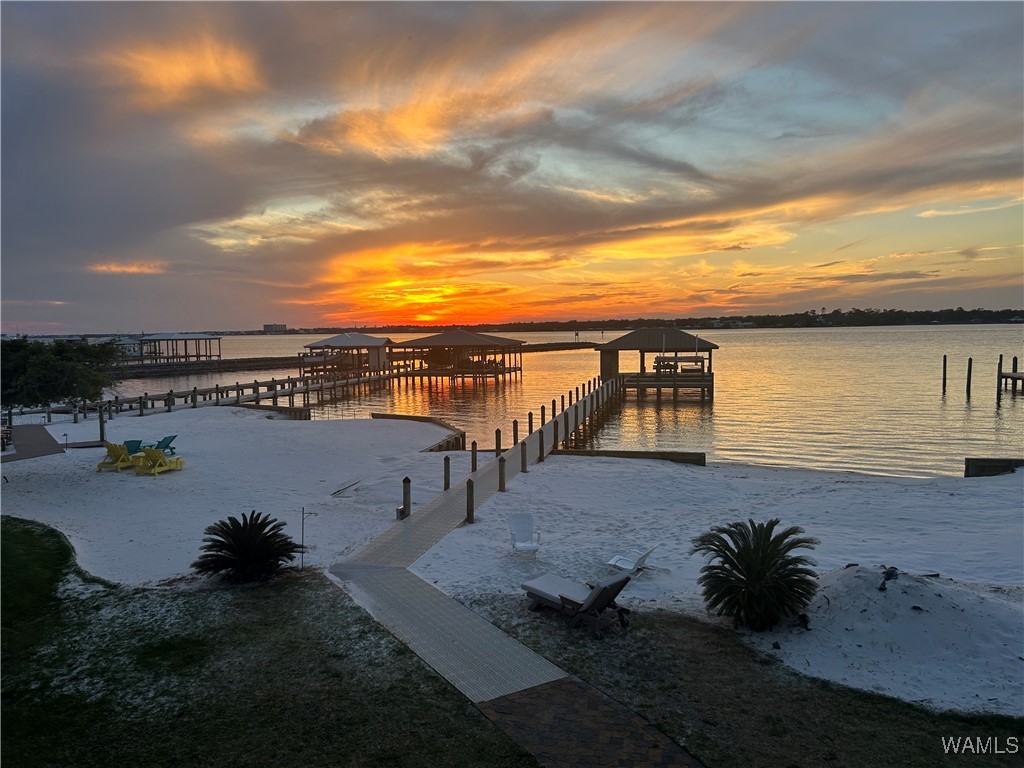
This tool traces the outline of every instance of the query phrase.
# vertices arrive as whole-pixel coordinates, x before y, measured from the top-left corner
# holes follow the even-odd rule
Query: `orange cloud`
[[[94,273],[103,274],[143,274],[147,275],[162,274],[166,272],[166,264],[163,262],[135,262],[133,263],[109,263],[93,264],[88,266],[87,270]]]
[[[251,93],[263,90],[264,84],[253,56],[236,45],[218,40],[210,34],[204,34],[191,41],[165,45],[141,44],[101,55],[98,62],[118,81],[133,89],[139,106],[152,108],[168,107],[207,93]]]

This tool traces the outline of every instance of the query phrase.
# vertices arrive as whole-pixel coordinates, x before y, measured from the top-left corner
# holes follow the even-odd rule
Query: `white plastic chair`
[[[660,545],[656,545],[644,552],[637,550],[630,552],[625,555],[619,555],[612,558],[607,564],[611,566],[632,573],[636,573],[645,568],[648,556]]]
[[[534,521],[532,515],[528,513],[514,513],[509,516],[509,524],[513,554],[526,553],[535,556],[540,546],[540,534],[534,530]]]

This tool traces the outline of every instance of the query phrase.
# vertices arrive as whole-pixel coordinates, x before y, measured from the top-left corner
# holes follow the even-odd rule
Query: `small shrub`
[[[233,516],[205,528],[204,544],[200,548],[203,554],[190,566],[201,575],[224,574],[229,578],[245,582],[269,579],[305,549],[282,532],[285,523],[253,511],[250,515],[242,514],[241,522]]]
[[[756,632],[771,629],[782,617],[800,614],[818,590],[816,575],[808,566],[815,562],[806,556],[790,554],[796,549],[812,548],[820,542],[816,538],[802,537],[803,529],[795,526],[773,533],[780,519],[774,518],[764,523],[755,523],[752,519],[715,527],[693,539],[690,554],[700,553],[711,556],[713,561],[702,568],[699,580],[707,610],[717,610],[718,615],[733,618],[736,626],[746,625]]]

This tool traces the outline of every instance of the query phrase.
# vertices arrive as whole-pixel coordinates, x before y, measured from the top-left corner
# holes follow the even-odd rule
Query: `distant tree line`
[[[931,310],[866,309],[854,308],[847,311],[836,309],[830,312],[812,309],[804,312],[779,315],[737,315],[710,317],[654,318],[633,318],[585,321],[553,321],[490,323],[454,326],[429,326],[417,325],[338,328],[330,327],[291,329],[293,333],[338,333],[346,331],[408,333],[423,331],[428,333],[441,327],[460,327],[476,331],[507,331],[530,332],[592,330],[621,330],[651,327],[710,328],[748,327],[769,328],[846,327],[943,324],[1024,322],[1024,309],[989,310],[980,308],[968,310],[958,306],[956,309]]]

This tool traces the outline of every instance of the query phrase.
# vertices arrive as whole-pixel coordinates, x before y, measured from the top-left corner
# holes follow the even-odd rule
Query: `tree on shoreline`
[[[71,404],[98,400],[104,391],[118,382],[115,372],[120,355],[117,345],[112,342],[89,344],[83,341],[56,340],[50,343],[18,338],[0,341],[0,378],[2,385],[0,400],[5,408],[45,406],[56,403]]]

